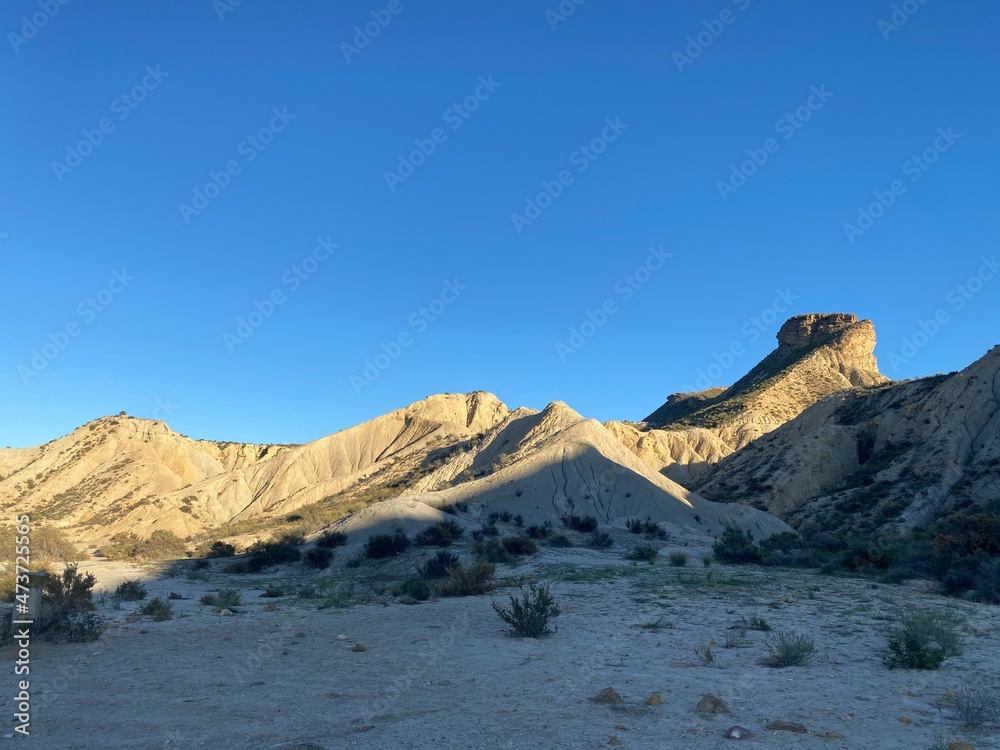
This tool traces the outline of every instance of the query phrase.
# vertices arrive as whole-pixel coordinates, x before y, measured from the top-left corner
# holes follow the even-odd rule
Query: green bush
[[[142,583],[136,580],[126,579],[117,586],[113,596],[115,600],[122,602],[130,602],[142,600],[146,598],[148,591]]]
[[[93,589],[96,580],[93,574],[80,574],[75,563],[66,566],[61,575],[47,575],[43,583],[42,594],[39,616],[35,623],[35,632],[43,640],[86,642],[96,640],[103,633],[103,620],[94,612]]]
[[[548,542],[552,547],[563,548],[572,547],[573,544],[569,537],[565,534],[554,534],[548,538]]]
[[[318,547],[332,549],[346,544],[349,536],[345,533],[331,530],[325,532],[317,538],[315,542]]]
[[[495,567],[485,559],[480,558],[466,566],[460,566],[451,570],[448,578],[441,586],[439,591],[442,596],[469,596],[487,593],[495,588]]]
[[[551,522],[547,521],[540,525],[531,525],[526,530],[527,535],[532,539],[541,540],[547,538],[552,532],[552,526]]]
[[[764,666],[774,668],[784,668],[794,666],[805,666],[812,660],[815,649],[813,640],[805,635],[777,631],[768,637],[766,645],[767,655],[759,662]]]
[[[236,549],[233,545],[217,539],[216,541],[212,542],[204,556],[208,558],[216,558],[231,557],[236,554]]]
[[[668,557],[669,563],[672,567],[683,567],[687,565],[689,561],[689,556],[686,552],[679,550],[674,550],[670,552]]]
[[[657,549],[650,545],[646,544],[641,544],[634,547],[633,550],[625,555],[626,559],[634,561],[647,562],[651,564],[657,559],[658,553]]]
[[[305,555],[305,562],[307,566],[319,569],[325,569],[329,567],[334,556],[333,549],[317,546],[307,551]]]
[[[430,558],[426,561],[421,569],[420,574],[426,578],[443,578],[448,576],[450,570],[459,566],[459,556],[444,550],[439,550],[435,556]]]
[[[165,530],[159,530],[153,532],[149,538],[144,540],[131,532],[124,532],[112,536],[108,543],[101,547],[101,554],[109,560],[131,560],[139,562],[181,557],[185,556],[185,543],[172,532]]]
[[[580,517],[572,514],[562,516],[562,522],[564,526],[573,530],[585,533],[589,533],[594,531],[598,528],[598,523],[597,519],[591,516]]]
[[[414,537],[414,544],[421,546],[438,546],[443,547],[448,546],[463,535],[464,529],[456,522],[452,520],[444,520],[421,529]]]
[[[375,559],[382,559],[397,556],[406,550],[410,545],[410,538],[401,530],[390,533],[375,534],[369,537],[365,544],[365,552],[368,558]]]
[[[503,538],[502,543],[504,547],[510,554],[518,556],[531,555],[536,554],[538,549],[537,544],[529,537],[523,536]]]
[[[626,528],[632,533],[637,535],[642,533],[644,528],[644,522],[639,518],[633,518],[626,519]]]
[[[417,601],[424,601],[430,598],[432,592],[429,584],[421,578],[414,577],[406,580],[396,589],[396,596],[407,596]]]
[[[759,564],[763,562],[763,554],[748,532],[746,533],[731,528],[726,530],[720,538],[714,543],[713,548],[714,557],[723,562],[733,564]]]
[[[554,632],[549,626],[550,620],[560,615],[561,611],[547,585],[540,585],[531,584],[526,592],[522,587],[520,599],[510,595],[510,607],[506,608],[493,601],[492,606],[502,620],[510,626],[511,634],[517,637],[538,637]]]
[[[164,621],[172,619],[172,605],[169,600],[165,600],[160,597],[156,597],[148,602],[143,606],[141,611],[143,615],[150,616],[156,621]]]
[[[898,668],[930,670],[938,669],[947,658],[962,654],[962,643],[953,619],[935,614],[927,610],[917,610],[899,614],[897,623],[890,629],[884,661],[890,669]]]
[[[483,541],[477,541],[473,543],[472,549],[477,558],[483,559],[491,563],[509,563],[512,559],[512,555],[500,541],[495,539]]]
[[[601,531],[595,531],[590,534],[588,541],[589,546],[599,549],[613,547],[613,541],[611,536],[607,532]]]
[[[233,609],[241,604],[241,594],[235,589],[221,589],[215,594],[207,594],[201,597],[199,603],[203,605],[212,606],[221,609]]]

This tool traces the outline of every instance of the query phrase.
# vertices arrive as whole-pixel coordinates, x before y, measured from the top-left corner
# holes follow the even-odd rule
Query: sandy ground
[[[501,580],[547,580],[563,609],[556,634],[540,639],[507,638],[487,596],[403,604],[356,579],[388,580],[410,571],[429,551],[409,551],[407,559],[310,574],[295,565],[256,577],[211,573],[206,580],[154,576],[150,569],[98,561],[86,564],[109,589],[126,577],[144,577],[151,596],[178,593],[172,621],[134,618],[135,605],[98,607],[109,627],[94,644],[33,644],[31,748],[266,748],[291,741],[332,748],[719,748],[726,729],[736,723],[753,731],[749,747],[930,750],[939,742],[966,740],[980,750],[1000,747],[997,725],[967,731],[950,708],[945,694],[979,679],[995,685],[1000,653],[1000,609],[933,596],[920,584],[888,586],[803,572],[727,567],[704,568],[694,548],[690,568],[669,568],[663,551],[653,567],[623,562],[624,539],[611,551],[545,549],[519,566],[497,566]],[[933,672],[888,670],[879,659],[891,613],[918,605],[952,611],[960,617],[966,652]],[[694,652],[695,645],[723,642],[728,626],[755,612],[776,628],[807,633],[816,640],[817,658],[811,667],[771,669],[758,665],[766,634],[751,631],[743,648],[714,647],[717,665],[705,666]],[[319,608],[317,600],[259,597],[264,587],[275,582],[294,585],[323,578],[337,591],[343,606]],[[198,604],[199,597],[223,587],[240,588],[244,603],[230,616]],[[724,699],[732,715],[701,716],[694,707],[708,691]],[[601,705],[588,700],[609,686],[624,698],[620,705]],[[808,734],[764,729],[774,719],[804,724]],[[13,714],[14,675],[7,669],[9,684],[3,693],[5,717]],[[662,706],[643,705],[654,691],[662,695]],[[491,598],[506,602],[510,589],[499,589]],[[0,739],[0,748],[23,738]],[[2,734],[14,731],[8,717]]]

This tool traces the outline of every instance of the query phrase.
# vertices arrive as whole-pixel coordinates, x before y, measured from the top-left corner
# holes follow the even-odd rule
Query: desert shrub
[[[598,528],[598,523],[597,519],[591,516],[586,516],[582,517],[572,514],[562,516],[562,522],[564,526],[573,530],[585,533],[589,533],[594,531]]]
[[[146,598],[148,591],[142,583],[136,580],[126,579],[117,586],[113,596],[116,600],[124,602],[130,602],[142,600]]]
[[[679,550],[674,550],[670,552],[668,557],[669,563],[672,567],[685,567],[689,561],[689,556],[686,552]]]
[[[711,648],[711,644],[700,644],[694,648],[694,653],[698,656],[703,665],[708,666],[713,666],[715,663],[715,655]]]
[[[489,539],[491,540],[477,541],[473,543],[473,551],[477,558],[483,559],[491,563],[509,563],[512,559],[512,555],[500,541],[495,539]]]
[[[322,569],[329,567],[334,556],[333,550],[329,548],[319,547],[314,547],[306,552],[305,557],[305,561],[306,565],[313,568]]]
[[[890,629],[888,636],[887,651],[883,657],[886,664],[890,669],[898,668],[931,670],[938,669],[947,658],[959,655],[962,651],[962,644],[953,619],[936,614],[928,610],[916,610],[899,614],[897,623]]]
[[[568,536],[560,533],[561,534],[554,534],[547,539],[550,546],[564,548],[573,546],[572,542]]]
[[[812,659],[815,650],[814,641],[806,635],[777,631],[773,634],[768,636],[766,644],[767,654],[760,662],[763,666],[774,668],[782,668],[807,665]]]
[[[348,535],[342,532],[329,530],[325,532],[315,540],[315,544],[322,548],[332,549],[346,544],[348,539]]]
[[[418,601],[423,601],[429,599],[432,593],[431,588],[427,581],[417,577],[411,577],[398,586],[395,592],[395,596],[407,596]]]
[[[738,648],[744,645],[747,639],[747,630],[743,628],[734,628],[726,630],[723,646],[728,649],[733,648]]]
[[[312,599],[319,598],[321,595],[313,585],[307,584],[299,588],[297,592],[297,598],[302,599]]]
[[[61,529],[43,526],[36,526],[31,529],[30,542],[32,560],[48,562],[78,562],[82,556],[80,552]],[[9,538],[13,539],[15,535],[11,534]]]
[[[215,594],[207,594],[201,597],[199,604],[216,607],[222,609],[233,609],[241,604],[241,594],[235,589],[221,589]]]
[[[365,544],[365,552],[368,558],[375,559],[382,559],[397,556],[406,550],[410,545],[410,540],[403,530],[397,530],[392,533],[375,534],[369,537]]]
[[[657,559],[658,553],[657,549],[650,545],[646,544],[641,544],[635,546],[630,552],[625,555],[626,559],[634,561],[647,562],[651,564]]]
[[[642,520],[639,518],[630,518],[626,520],[626,527],[632,534],[642,534],[644,525]]]
[[[208,558],[218,558],[231,557],[236,554],[236,550],[235,546],[221,540],[217,540],[211,543],[204,556]]]
[[[457,522],[450,520],[444,520],[421,529],[414,537],[414,543],[421,546],[438,546],[443,547],[448,546],[463,535],[464,530]]]
[[[495,588],[495,566],[481,557],[468,565],[454,568],[450,571],[448,579],[442,584],[439,590],[442,596],[469,596],[487,593]]]
[[[261,595],[261,597],[270,598],[278,598],[285,595],[285,591],[284,587],[277,585],[269,585]]]
[[[101,554],[109,560],[133,560],[139,562],[185,556],[185,543],[172,532],[165,530],[159,530],[153,532],[149,538],[144,540],[131,532],[124,532],[112,536],[108,543],[101,547]]]
[[[504,511],[502,512],[493,512],[488,515],[488,519],[489,523],[494,524],[498,522],[511,523],[514,519],[513,514],[509,511]]]
[[[976,684],[964,685],[954,693],[954,702],[952,707],[956,715],[966,728],[975,728],[1000,717],[1000,699],[996,690],[977,683]]]
[[[102,545],[100,553],[109,560],[134,559],[143,540],[132,532],[124,532],[113,535],[106,544]]]
[[[537,544],[529,537],[525,536],[506,537],[502,541],[504,548],[513,555],[519,556],[536,554],[538,549]]]
[[[755,613],[742,617],[739,622],[735,627],[740,629],[767,632],[772,630],[771,626],[766,620]]]
[[[523,527],[524,523],[524,517],[520,514],[518,514],[513,517],[513,522],[515,526],[519,527]],[[520,491],[517,492],[518,496],[520,496]]]
[[[299,546],[303,544],[305,538],[300,534],[284,534],[276,540],[265,542],[257,542],[249,548],[248,553],[253,557],[259,560],[265,566],[297,562],[300,558]]]
[[[759,546],[762,550],[771,552],[775,551],[789,553],[802,547],[803,541],[799,535],[793,532],[782,532],[770,536],[760,542]]]
[[[499,530],[494,523],[484,523],[479,530],[477,530],[472,533],[473,539],[478,541],[488,537],[495,537],[499,535]]]
[[[93,574],[79,574],[75,563],[66,566],[61,575],[47,575],[43,583],[41,604],[38,618],[35,624],[35,631],[41,639],[76,642],[88,642],[98,639],[103,631],[103,620],[94,612],[93,589],[96,580]]]
[[[643,525],[642,530],[647,539],[657,539],[666,540],[668,536],[667,532],[660,525],[649,520],[647,520]]]
[[[168,601],[160,597],[156,597],[148,602],[141,608],[141,614],[152,617],[154,621],[164,621],[172,619],[172,604]]]
[[[506,608],[493,601],[492,606],[502,620],[510,626],[511,634],[517,637],[538,637],[554,632],[549,626],[550,620],[560,615],[560,609],[546,584],[541,585],[531,584],[528,590],[521,589],[521,597],[510,596],[510,607]]]
[[[764,562],[760,548],[753,541],[749,534],[731,528],[726,530],[720,538],[713,544],[713,551],[714,557],[722,562],[733,564],[747,564]]]
[[[599,549],[613,547],[613,541],[611,536],[607,532],[601,531],[595,531],[590,534],[588,541],[589,546]]]
[[[531,525],[525,530],[528,536],[533,539],[539,540],[547,538],[552,532],[552,526],[551,522],[547,521],[540,525]]]
[[[459,565],[459,556],[444,550],[439,550],[435,556],[428,559],[420,570],[420,574],[426,578],[443,578],[448,576],[450,570]]]

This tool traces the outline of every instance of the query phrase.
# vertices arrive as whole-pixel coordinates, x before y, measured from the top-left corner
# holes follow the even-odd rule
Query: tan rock
[[[596,695],[591,700],[596,703],[613,705],[622,703],[623,701],[622,697],[611,686],[603,690]]]
[[[806,733],[807,731],[806,727],[800,723],[777,720],[769,723],[766,728],[773,731],[786,731],[796,733]]]
[[[710,693],[706,693],[700,700],[697,705],[695,710],[699,713],[706,714],[729,714],[730,712],[725,703],[720,698]]]
[[[663,704],[663,701],[659,692],[654,692],[648,697],[644,703],[648,706],[658,706]]]

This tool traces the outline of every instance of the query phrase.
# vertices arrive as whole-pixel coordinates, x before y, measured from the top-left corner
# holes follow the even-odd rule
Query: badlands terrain
[[[671,396],[642,421],[597,423],[558,401],[541,410],[510,408],[490,393],[441,394],[304,445],[252,445],[189,439],[160,422],[119,415],[97,419],[40,447],[0,450],[0,506],[7,517],[22,513],[86,551],[79,569],[94,572],[103,636],[89,643],[33,642],[33,744],[51,748],[286,747],[717,747],[734,725],[752,746],[866,748],[1000,747],[993,716],[981,726],[965,726],[955,696],[997,689],[1000,611],[972,588],[965,598],[945,597],[940,583],[900,574],[893,578],[826,575],[815,569],[723,564],[712,548],[729,528],[757,542],[830,534],[843,540],[904,539],[949,519],[994,515],[1000,499],[1000,348],[959,372],[894,383],[878,372],[873,323],[842,313],[793,317],[780,328],[776,350],[730,387]],[[442,596],[437,582],[421,592],[406,585],[437,549],[415,545],[383,560],[366,558],[366,541],[399,531],[409,537],[444,521],[464,531],[448,548],[464,567],[501,539],[520,539],[533,528],[534,549],[497,557],[495,591],[464,597]],[[883,662],[888,630],[901,613],[920,610],[952,618],[965,647],[936,670],[888,669]],[[548,584],[561,609],[554,634],[538,638],[510,638],[492,606],[531,582]],[[298,535],[295,558],[316,553],[320,540],[344,533],[347,541],[319,564],[272,561],[252,572],[238,565],[254,556],[202,558],[214,543],[242,552],[289,534]],[[759,663],[776,631],[808,635],[816,648],[805,666],[770,668]],[[171,541],[173,561],[121,553],[150,538]],[[124,579],[143,581],[146,599],[122,602],[112,594]],[[156,596],[170,602],[171,619],[155,620],[139,610]],[[712,713],[695,709],[708,692],[727,706]],[[756,615],[771,624],[771,632],[739,628]],[[864,560],[879,569],[879,550],[866,550]],[[210,602],[224,590],[234,590],[227,605]]]

